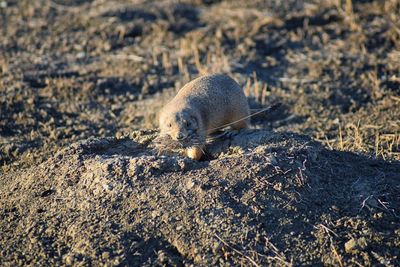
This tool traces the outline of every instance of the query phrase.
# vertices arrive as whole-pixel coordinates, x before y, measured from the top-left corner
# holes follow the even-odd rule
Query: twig
[[[230,123],[214,128],[207,130],[210,132],[217,130],[222,129],[229,126],[254,116],[264,112],[270,111],[274,111],[276,109],[281,106],[281,103],[276,103],[259,111],[244,117],[240,119]]]
[[[277,259],[282,262],[285,266],[291,266],[294,264],[287,262],[286,258],[284,254],[279,252],[278,248],[271,242],[269,240],[266,236],[265,238],[266,242],[266,245],[271,247],[272,248],[272,252],[277,256],[273,257],[268,257],[271,259]]]
[[[340,266],[341,267],[343,267],[344,266],[342,262],[342,260],[335,247],[332,243],[332,239],[331,241],[331,249],[337,260]]]
[[[371,198],[372,197],[374,196],[372,195],[369,196],[365,199],[363,200],[362,205],[359,211],[360,212],[365,206],[370,210],[371,210],[367,204],[366,205],[367,200]]]
[[[318,229],[319,227],[324,229],[328,234],[328,236],[330,232],[331,233],[337,237],[339,236],[334,232],[334,231],[330,229],[326,226],[322,224],[318,224],[317,226],[313,226]]]
[[[328,235],[331,249],[333,253],[336,258],[337,262],[338,262],[340,267],[341,267],[345,266],[343,265],[341,256],[340,256],[335,247],[333,244],[333,242],[331,234],[338,238],[339,236],[332,230],[326,226],[322,224],[317,224],[319,225],[314,226],[314,228],[319,229],[323,229],[327,235]]]
[[[249,260],[253,265],[258,267],[259,266],[253,259],[246,255],[241,252],[233,247],[229,245],[229,244],[216,234],[215,233],[215,237],[219,240],[225,245],[231,249],[235,252]]]
[[[144,60],[144,58],[140,56],[132,54],[111,54],[106,56],[112,59],[123,60],[130,60],[136,62],[143,62]]]
[[[388,211],[392,213],[396,218],[400,218],[399,217],[396,213],[395,209],[391,208],[390,209],[387,205],[390,203],[382,201],[378,198],[377,197],[378,202]]]
[[[79,11],[80,8],[76,6],[70,6],[57,3],[52,0],[49,0],[48,2],[50,6],[56,9],[63,11],[72,11],[74,12]]]
[[[381,201],[379,198],[377,199],[380,204],[387,210],[389,210],[389,208],[384,204],[386,203],[387,204],[389,203]]]

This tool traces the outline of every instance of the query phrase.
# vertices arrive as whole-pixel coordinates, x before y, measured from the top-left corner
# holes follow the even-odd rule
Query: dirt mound
[[[393,208],[400,206],[399,165],[371,159],[351,153],[331,151],[305,136],[270,132],[265,130],[248,130],[228,134],[208,146],[209,160],[198,162],[176,155],[158,155],[152,148],[152,141],[157,133],[150,131],[133,132],[130,137],[95,139],[75,143],[57,153],[45,162],[21,172],[7,175],[1,180],[0,210],[0,265],[30,264],[35,265],[84,263],[88,264],[173,265],[187,264],[204,265],[324,264],[343,265],[356,264],[367,265],[379,263],[393,266],[399,263],[400,233],[398,211]]]

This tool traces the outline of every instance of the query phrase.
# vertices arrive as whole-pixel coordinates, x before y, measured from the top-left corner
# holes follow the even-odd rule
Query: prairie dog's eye
[[[169,122],[168,127],[172,127],[172,124],[170,123]]]

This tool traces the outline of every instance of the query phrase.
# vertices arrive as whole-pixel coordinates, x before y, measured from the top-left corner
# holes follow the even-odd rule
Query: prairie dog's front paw
[[[203,152],[201,148],[197,146],[195,146],[186,149],[186,153],[188,157],[194,160],[200,160],[203,154]]]

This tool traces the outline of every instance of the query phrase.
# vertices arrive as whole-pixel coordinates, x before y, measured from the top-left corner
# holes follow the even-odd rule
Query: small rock
[[[374,219],[379,219],[383,218],[383,212],[377,212],[379,213],[374,213],[373,216]]]
[[[164,252],[160,250],[159,252],[158,250],[158,254],[157,256],[159,261],[162,263],[166,262],[166,256]]]
[[[190,166],[189,167],[187,159],[178,159],[177,163],[180,169],[178,170],[187,170]]]
[[[103,252],[102,255],[102,259],[107,260],[110,258],[110,253],[108,252]]]
[[[348,253],[355,251],[356,251],[357,245],[357,243],[355,239],[351,239],[345,243],[345,251]]]
[[[103,184],[103,188],[107,191],[109,191],[113,189],[113,186],[110,184]]]
[[[359,247],[363,249],[365,249],[367,246],[368,245],[365,237],[361,237],[363,238],[359,238],[357,241]]]
[[[212,249],[214,253],[218,253],[221,249],[223,246],[220,242],[214,242],[213,245]]]
[[[153,219],[157,217],[159,217],[160,214],[159,211],[154,210],[154,211],[151,212],[151,215]]]
[[[81,59],[86,57],[86,53],[84,52],[80,52],[76,54],[76,58]]]
[[[331,206],[332,210],[333,210],[337,212],[340,211],[340,208],[335,205],[333,205]]]
[[[353,238],[345,243],[345,251],[348,253],[354,253],[358,251],[366,248],[367,246],[368,245],[366,240],[365,237],[360,237],[362,238],[356,239]]]
[[[74,261],[74,257],[70,255],[68,255],[65,257],[65,261],[66,265],[73,265]]]
[[[195,184],[192,179],[189,178],[186,183],[187,190],[188,189],[194,188],[193,187]]]
[[[283,186],[282,183],[278,182],[279,183],[274,184],[273,188],[277,191],[282,191]]]

